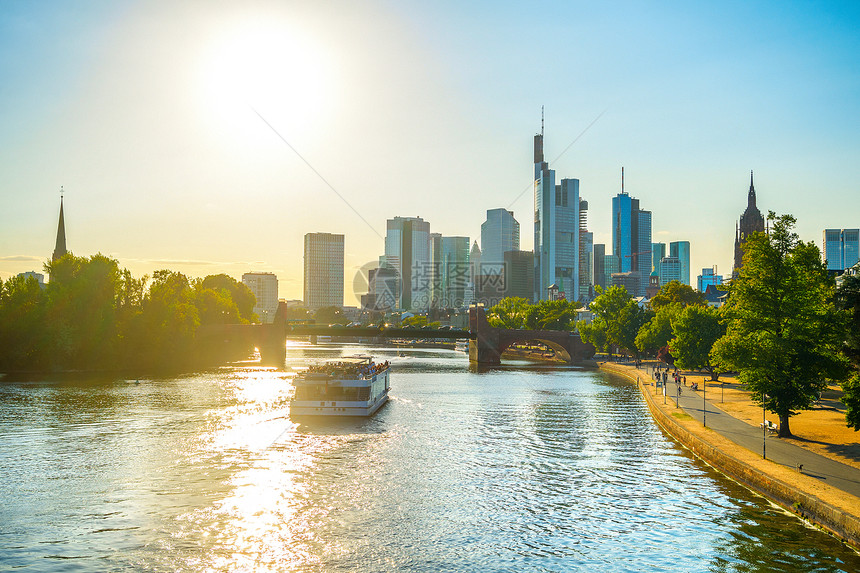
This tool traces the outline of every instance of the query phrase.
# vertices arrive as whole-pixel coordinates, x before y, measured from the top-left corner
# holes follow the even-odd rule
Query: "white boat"
[[[388,399],[389,387],[389,362],[374,363],[372,357],[364,355],[357,355],[309,367],[306,371],[298,373],[293,380],[295,392],[290,402],[290,417],[321,416],[372,416]]]

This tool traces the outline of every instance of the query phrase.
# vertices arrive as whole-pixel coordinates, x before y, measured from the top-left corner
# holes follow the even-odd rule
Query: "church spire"
[[[52,261],[55,261],[63,256],[67,253],[64,221],[63,204],[63,189],[61,186],[61,203],[57,235],[55,249],[52,256]]]
[[[756,197],[753,180],[753,172],[751,169],[750,186],[748,197],[748,207],[756,208]]]

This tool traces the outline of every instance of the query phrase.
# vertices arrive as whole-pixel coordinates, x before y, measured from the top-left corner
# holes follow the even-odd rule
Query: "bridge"
[[[538,341],[553,349],[558,357],[571,364],[579,364],[594,357],[595,347],[589,343],[582,342],[579,334],[567,331],[505,329],[493,327],[487,322],[484,305],[472,305],[469,310],[470,331],[475,335],[469,346],[470,362],[482,365],[500,365],[502,353],[513,344],[521,342]]]
[[[225,360],[240,360],[247,357],[248,351],[255,347],[259,350],[262,360],[267,363],[281,363],[285,357],[287,338],[320,335],[339,337],[427,339],[469,339],[469,357],[471,362],[482,365],[496,365],[500,363],[502,353],[513,344],[519,342],[538,341],[553,349],[560,358],[569,363],[580,363],[594,356],[594,346],[582,342],[578,334],[564,331],[516,330],[495,328],[489,325],[483,305],[471,305],[469,312],[469,330],[451,329],[399,328],[378,326],[356,327],[322,325],[304,322],[290,322],[285,319],[285,309],[279,308],[273,324],[229,325],[202,326],[197,333],[200,346],[210,357],[223,356]]]

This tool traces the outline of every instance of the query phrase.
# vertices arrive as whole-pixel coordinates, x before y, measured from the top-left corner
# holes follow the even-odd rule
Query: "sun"
[[[306,32],[295,28],[282,21],[257,19],[231,23],[214,38],[203,62],[200,86],[206,112],[211,119],[232,130],[241,130],[250,138],[262,124],[260,116],[277,128],[285,138],[299,137],[320,126],[332,112],[334,88],[330,57],[319,41]]]

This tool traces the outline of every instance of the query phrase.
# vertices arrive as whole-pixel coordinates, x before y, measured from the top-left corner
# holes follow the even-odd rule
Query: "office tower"
[[[253,310],[263,324],[269,324],[273,322],[278,308],[278,281],[277,276],[269,272],[262,272],[258,273],[250,272],[242,274],[242,283],[249,288],[254,295],[256,300]]]
[[[520,247],[520,226],[514,217],[513,212],[500,208],[486,211],[486,220],[481,226],[481,274],[503,274],[504,253],[511,251],[518,251]]]
[[[444,297],[442,290],[442,268],[443,246],[442,235],[439,233],[430,233],[429,237],[430,247],[430,307],[435,309],[444,308],[442,303]]]
[[[579,216],[580,200],[578,179],[563,179],[559,185],[555,185],[555,171],[550,169],[543,156],[543,133],[534,136],[534,146],[535,176],[534,180],[535,202],[535,228],[534,243],[535,255],[534,300],[542,300],[547,298],[547,290],[550,285],[555,284],[568,300],[577,300],[579,293],[579,253],[580,247]]]
[[[61,192],[61,205],[59,215],[58,229],[55,246],[52,256],[52,261],[55,261],[63,256],[67,253],[64,220],[63,200],[62,189]]]
[[[380,260],[380,266],[393,269],[399,278],[396,296],[395,308],[402,310],[414,310],[421,311],[429,309],[432,275],[432,269],[429,222],[419,217],[397,217],[387,220],[387,231],[385,239],[385,253]]]
[[[504,297],[520,297],[532,302],[534,294],[534,255],[532,251],[509,251],[504,254],[505,270]]]
[[[655,270],[659,279],[660,261],[667,255],[666,250],[666,243],[652,243],[652,274]]]
[[[703,268],[701,275],[698,276],[697,281],[697,290],[704,293],[709,285],[713,285],[715,286],[721,284],[723,279],[722,275],[717,275],[714,268]]]
[[[605,269],[605,244],[593,244],[593,283],[595,287],[598,286],[605,290],[608,283],[607,284]]]
[[[827,264],[827,270],[832,271],[841,272],[854,266],[860,258],[860,230],[856,229],[825,229],[823,235],[823,256]]]
[[[625,192],[623,185],[623,168],[622,171],[622,192],[612,199],[612,220],[613,254],[618,257],[621,272],[638,272],[640,280],[639,286],[630,295],[637,296],[644,296],[652,268],[651,243],[651,212],[640,209],[638,199],[633,198]],[[629,279],[625,279],[627,284],[633,284]]]
[[[371,269],[368,274],[369,291],[365,299],[363,296],[362,306],[368,310],[385,311],[390,311],[396,308],[399,290],[399,277],[397,273],[394,269],[382,266],[375,269]]]
[[[618,257],[609,253],[608,255],[604,255],[604,282],[607,287],[612,286],[612,275],[620,272],[620,262]]]
[[[304,302],[306,307],[313,310],[329,306],[343,307],[344,289],[344,235],[325,233],[307,233],[304,238]]]
[[[739,222],[736,226],[736,234],[734,256],[734,264],[732,276],[736,277],[738,272],[742,266],[743,249],[743,245],[751,234],[755,232],[765,232],[765,226],[764,219],[756,205],[756,195],[753,182],[753,173],[751,170],[750,187],[748,194],[748,203],[747,207],[741,216]]]
[[[441,308],[447,308],[451,309],[464,307],[467,303],[467,292],[472,281],[470,264],[469,237],[461,236],[442,237],[441,274]]]
[[[683,279],[683,266],[681,260],[677,257],[671,255],[660,260],[660,269],[659,273],[662,282],[661,285],[665,285],[672,281],[684,282]]]
[[[679,281],[691,287],[690,278],[690,241],[676,241],[669,244],[669,256],[679,259],[681,268]]]
[[[593,288],[594,279],[593,274],[593,233],[589,232],[587,228],[587,221],[588,205],[587,201],[580,199],[579,204],[579,226],[578,281],[579,287],[577,299],[584,302],[589,301],[593,298],[594,291]]]
[[[469,255],[470,282],[467,288],[465,306],[469,305],[473,302],[477,301],[477,293],[480,288],[479,283],[481,280],[482,253],[476,240],[472,246]]]

